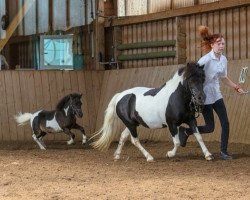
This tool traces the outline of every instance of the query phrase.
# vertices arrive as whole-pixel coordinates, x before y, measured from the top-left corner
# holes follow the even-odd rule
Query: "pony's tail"
[[[21,112],[14,116],[15,119],[18,124],[19,125],[23,125],[27,124],[30,120],[33,114],[31,113],[26,113],[22,114]]]
[[[118,133],[117,129],[118,130],[120,122],[121,122],[116,113],[116,100],[120,93],[117,93],[111,100],[105,112],[104,122],[100,130],[95,133],[90,139],[97,136],[101,134],[101,135],[98,140],[97,140],[92,143],[91,144],[92,147],[101,151],[104,151],[108,149],[111,143],[116,137]]]

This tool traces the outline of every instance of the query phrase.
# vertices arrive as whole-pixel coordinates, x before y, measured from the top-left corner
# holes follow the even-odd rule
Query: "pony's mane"
[[[202,71],[202,67],[200,67],[198,63],[193,62],[189,62],[191,63],[188,63],[185,67],[178,69],[184,72],[183,77],[184,75],[184,79],[186,79],[190,77],[195,76],[196,78],[200,78],[198,77],[205,79],[205,75],[203,69]]]
[[[58,102],[56,106],[56,110],[58,110],[63,109],[65,104],[69,101],[70,98],[80,98],[81,96],[82,95],[77,93],[73,93],[71,94],[70,94],[64,97]]]

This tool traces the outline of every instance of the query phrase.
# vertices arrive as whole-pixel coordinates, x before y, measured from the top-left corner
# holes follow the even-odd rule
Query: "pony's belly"
[[[50,127],[40,127],[40,128],[43,132],[50,133],[59,133],[64,131],[61,129],[57,129]]]
[[[157,119],[153,119],[155,120],[149,119],[144,119],[146,124],[147,124],[150,129],[156,129],[166,127],[167,125],[165,121],[159,118]]]

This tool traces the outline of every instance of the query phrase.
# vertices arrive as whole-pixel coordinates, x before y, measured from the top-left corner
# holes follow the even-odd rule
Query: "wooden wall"
[[[111,98],[116,93],[135,86],[158,87],[168,80],[177,69],[178,65],[160,67],[136,68],[120,70],[105,71],[102,84],[100,101],[96,125],[96,129],[100,128],[103,121],[104,110],[105,110]],[[250,144],[250,120],[249,116],[250,104],[250,94],[241,96],[236,93],[233,89],[221,85],[228,112],[230,123],[230,142],[239,143]],[[167,129],[150,130],[145,128],[140,128],[139,132],[144,139],[150,138],[154,135],[161,140],[171,140],[170,134]],[[242,60],[240,61],[230,61],[228,66],[229,76],[233,81],[238,82],[240,70],[242,66],[249,66],[250,60]],[[216,128],[213,134],[209,134],[203,137],[207,141],[220,141],[220,125],[217,117],[215,117],[216,121]],[[245,89],[250,89],[250,75],[248,72],[248,77],[246,82],[241,86]],[[199,124],[203,123],[202,117],[198,118]]]
[[[199,4],[205,4],[217,1],[220,1],[218,0],[156,0],[158,1],[152,0],[117,0],[118,4],[118,16],[124,16],[141,15],[150,13],[154,13],[174,9],[192,6]]]
[[[176,40],[177,33],[176,32],[176,21],[174,17],[169,19],[151,22],[146,22],[144,23],[125,26],[122,27],[122,44],[142,42],[158,41],[171,40]],[[148,67],[157,66],[174,65],[174,58],[159,58],[157,59],[150,59],[135,61],[128,61],[122,62],[122,68],[129,68]],[[121,53],[125,55],[128,54],[134,54],[147,53],[151,52],[160,51],[175,50],[175,47],[159,47],[157,48],[148,48],[142,49],[126,50]]]
[[[200,38],[197,31],[199,25],[207,25],[213,33],[221,33],[225,37],[226,43],[225,53],[228,59],[233,60],[250,58],[250,44],[249,40],[250,36],[250,28],[249,24],[250,16],[250,6],[245,6],[241,7],[200,14],[192,15],[186,17],[186,34],[187,50],[186,49],[187,56],[187,60],[197,60],[202,55],[200,46]]]
[[[79,123],[84,126],[88,136],[92,135],[94,132],[100,128],[103,121],[104,111],[113,95],[116,93],[135,86],[155,87],[159,87],[169,79],[177,69],[179,65],[171,65],[163,67],[131,68],[132,69],[100,71],[11,71],[0,71],[0,92],[1,96],[0,101],[0,142],[14,142],[18,143],[22,142],[31,141],[31,130],[28,124],[22,127],[16,125],[13,116],[19,112],[34,112],[43,109],[48,110],[52,110],[60,98],[72,92],[79,92],[83,93],[83,109],[84,115],[82,119],[79,119]],[[230,121],[230,142],[239,143],[250,144],[250,120],[249,116],[250,104],[250,94],[241,96],[236,94],[234,90],[223,86],[222,88],[225,102],[227,107]],[[140,127],[141,138],[147,139],[153,136],[161,140],[171,140],[170,134],[168,133],[168,129],[151,130]],[[250,60],[232,61],[229,62],[229,75],[236,83],[238,80],[241,67],[249,66]],[[214,134],[209,134],[204,137],[206,141],[216,141],[220,140],[220,128],[217,116],[216,118],[216,129]],[[68,138],[63,134],[52,134],[45,138],[48,140],[65,140]],[[250,74],[248,73],[247,81],[241,86],[245,89],[250,89]],[[199,118],[199,124],[203,123],[202,118]],[[77,134],[77,140],[81,139],[80,134]]]
[[[250,6],[245,5],[222,9],[216,11],[200,12],[196,14],[192,14],[192,12],[197,12],[199,8],[203,9],[206,8],[201,6],[195,11],[190,10],[192,9],[183,9],[183,13],[175,14],[181,17],[185,24],[185,31],[183,31],[186,35],[186,41],[183,45],[186,49],[186,61],[196,61],[202,56],[201,45],[201,39],[198,33],[198,27],[201,25],[206,25],[210,28],[211,32],[216,33],[220,32],[224,35],[226,42],[225,54],[229,60],[246,59],[250,59],[250,44],[249,40],[250,36],[250,28],[249,24],[250,14]],[[176,28],[175,17],[170,17],[168,18],[166,14],[162,13],[158,15],[147,15],[139,17],[136,23],[136,18],[125,18],[114,22],[115,26],[121,27],[122,36],[122,44],[150,41],[160,41],[172,39],[176,40],[177,35]],[[168,58],[161,59],[153,59],[134,61],[130,61],[122,62],[122,68],[162,66],[174,64],[173,58],[167,59]],[[148,49],[130,50],[122,52],[124,54],[147,52],[155,51],[149,48]],[[226,6],[226,2],[225,2],[220,6]],[[216,7],[217,3],[213,3],[213,6]],[[173,11],[169,15],[175,15]],[[187,15],[184,13],[190,13]]]
[[[84,25],[89,24],[93,21],[91,14],[91,0],[52,0],[54,1],[45,0],[41,1],[35,0],[34,4],[31,7],[18,27],[18,30],[16,31],[16,35],[29,35],[50,32],[58,30],[63,30],[65,31],[70,28]],[[10,22],[14,19],[18,12],[24,4],[25,0],[8,0],[6,6],[6,10],[9,14]],[[95,14],[95,1],[93,0],[93,11]],[[4,7],[0,10],[5,10],[5,5]],[[6,0],[0,0],[1,2]]]
[[[83,94],[83,111],[84,115],[83,118],[78,120],[81,125],[83,125],[88,135],[94,132],[98,105],[100,96],[100,86],[102,82],[103,73],[92,71],[35,71],[0,71],[0,91],[1,95],[0,102],[0,142],[23,142],[30,141],[32,132],[29,125],[23,126],[17,126],[13,116],[19,112],[33,112],[44,109],[47,110],[53,110],[59,99],[72,92],[78,92]],[[49,140],[65,140],[68,138],[63,134],[51,134],[46,138]],[[76,138],[81,138],[79,133]]]

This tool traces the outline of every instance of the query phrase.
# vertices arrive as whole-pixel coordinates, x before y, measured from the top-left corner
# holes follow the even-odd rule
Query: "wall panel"
[[[82,119],[77,119],[78,123],[84,126],[87,136],[94,132],[98,106],[100,99],[100,87],[102,83],[103,73],[92,71],[36,71],[30,70],[32,71],[0,71],[0,91],[2,95],[0,99],[0,142],[28,142],[32,140],[32,132],[29,124],[24,126],[17,126],[13,116],[19,112],[28,112],[33,113],[39,110],[53,110],[60,99],[69,93],[78,92],[83,94],[82,98],[83,106],[82,108],[84,115]],[[45,140],[68,140],[67,134],[48,134],[45,138]],[[76,138],[78,141],[82,139],[80,132],[74,131],[77,136]]]

